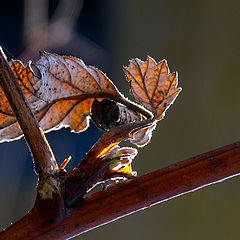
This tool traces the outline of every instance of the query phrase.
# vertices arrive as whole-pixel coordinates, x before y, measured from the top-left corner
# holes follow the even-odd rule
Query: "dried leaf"
[[[152,135],[152,131],[155,129],[156,125],[157,124],[152,124],[151,126],[144,128],[140,130],[135,133],[134,134],[133,139],[130,141],[139,147],[143,147],[149,143],[151,139]]]
[[[101,129],[105,131],[107,131],[117,126],[133,122],[137,120],[141,120],[141,116],[140,114],[129,109],[125,106],[121,104],[114,101],[107,99],[103,99],[100,103],[96,98],[93,102],[91,112],[91,118],[94,123]]]
[[[178,80],[177,72],[169,74],[169,70],[166,60],[163,60],[158,63],[155,62],[153,58],[150,57],[149,56],[145,62],[137,58],[130,61],[130,65],[124,68],[127,80],[130,82],[131,87],[131,91],[135,99],[141,103],[144,107],[152,112],[157,120],[162,119],[167,109],[174,101],[178,95],[182,88],[177,88]]]
[[[11,61],[10,65],[19,83],[22,90],[42,128],[45,132],[53,129],[57,129],[70,126],[71,130],[75,132],[80,132],[86,129],[89,123],[89,116],[92,103],[95,98],[107,97],[118,98],[122,97],[113,83],[108,79],[106,75],[96,68],[90,66],[86,66],[82,60],[73,57],[65,56],[43,52],[39,61],[34,64],[30,63],[25,67],[19,60]],[[13,140],[23,134],[15,118],[4,93],[0,87],[0,142]]]
[[[103,101],[98,101],[96,98],[93,102],[91,112],[91,118],[94,123],[101,129],[105,131],[107,131],[118,124],[119,120],[119,108],[116,103],[116,102],[106,99],[101,100]]]

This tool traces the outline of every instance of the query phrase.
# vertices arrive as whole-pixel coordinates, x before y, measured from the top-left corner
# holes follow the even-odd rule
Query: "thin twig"
[[[0,46],[0,78],[1,76],[0,84],[8,100],[10,105],[21,128],[24,134],[26,140],[33,156],[35,167],[36,173],[41,177],[47,177],[51,175],[55,174],[58,167],[53,153],[44,135],[25,98],[15,77],[7,61],[3,51]]]

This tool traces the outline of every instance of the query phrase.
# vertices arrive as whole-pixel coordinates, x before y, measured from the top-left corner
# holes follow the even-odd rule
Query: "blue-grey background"
[[[170,71],[179,71],[179,84],[183,90],[176,101],[167,112],[166,117],[159,123],[150,144],[140,151],[134,163],[134,168],[140,176],[170,164],[239,140],[239,127],[240,117],[239,106],[240,32],[239,28],[240,16],[240,1],[236,0],[225,1],[221,0],[181,0],[158,1],[128,0],[115,1],[105,0],[87,0],[83,1],[71,0],[55,1],[14,0],[2,2],[0,10],[0,41],[7,51],[8,58],[20,59],[24,62],[37,59],[39,49],[79,57],[88,64],[96,66],[105,72],[127,97],[129,90],[122,71],[122,65],[127,65],[130,58],[137,57],[145,59],[148,54],[160,62],[164,57],[168,60]],[[188,194],[126,217],[82,235],[78,239],[134,239],[145,240],[150,239],[189,240],[215,239],[222,240],[238,240],[240,236],[239,220],[240,208],[240,178],[236,177],[219,184]],[[31,208],[34,201],[37,178],[34,172],[30,154],[24,139],[13,142],[0,144],[0,228],[5,228],[26,214]],[[69,169],[77,164],[102,133],[92,125],[85,133],[73,134],[66,129],[46,134],[59,163],[68,156],[73,156]]]

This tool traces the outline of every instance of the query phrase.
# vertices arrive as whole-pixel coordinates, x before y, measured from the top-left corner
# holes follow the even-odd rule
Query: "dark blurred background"
[[[129,89],[122,70],[122,65],[127,65],[130,58],[137,57],[145,60],[148,54],[158,61],[167,58],[171,71],[179,71],[179,84],[183,90],[176,101],[167,112],[165,117],[154,132],[151,144],[139,150],[139,154],[134,163],[134,169],[141,175],[193,156],[239,140],[239,123],[240,119],[239,104],[240,81],[239,76],[240,44],[240,0],[212,0],[205,1],[181,0],[158,1],[128,0],[115,1],[105,0],[58,0],[23,0],[1,1],[0,16],[0,41],[4,48],[8,58],[20,59],[25,63],[29,60],[37,61],[39,49],[51,52],[79,57],[87,64],[96,66],[105,72],[126,96],[129,96]],[[149,239],[192,240],[213,239],[224,240],[228,239],[235,240],[240,238],[239,218],[240,210],[240,189],[239,176],[219,184],[213,185],[193,193],[182,196],[93,230],[76,239],[134,239],[145,240]],[[0,145],[1,158],[0,163],[0,228],[5,228],[26,214],[31,208],[34,201],[37,178],[34,172],[30,154],[24,139]],[[77,164],[102,133],[92,125],[85,133],[73,134],[66,129],[46,134],[59,163],[71,154],[72,159],[69,169]]]

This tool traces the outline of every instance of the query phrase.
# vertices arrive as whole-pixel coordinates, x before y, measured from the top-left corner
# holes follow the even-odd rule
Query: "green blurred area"
[[[191,1],[187,0],[180,1],[128,0],[115,1],[103,0],[100,9],[98,0],[88,2],[87,14],[98,11],[99,20],[102,24],[100,36],[102,46],[108,59],[103,68],[108,70],[107,74],[125,95],[129,97],[129,86],[124,77],[121,65],[127,65],[129,59],[137,57],[145,60],[148,54],[157,60],[167,59],[170,70],[179,72],[179,84],[183,89],[176,101],[167,112],[165,118],[158,124],[150,144],[139,151],[138,155],[133,165],[140,176],[173,163],[239,140],[239,126],[240,118],[239,103],[240,81],[239,77],[240,49],[239,45],[240,39],[239,23],[240,19],[240,1],[234,0]],[[126,217],[86,233],[74,239],[132,239],[145,240],[149,239],[192,240],[213,239],[224,240],[228,239],[236,240],[240,238],[239,218],[240,204],[239,176],[226,181],[174,199],[151,208]],[[5,143],[1,145],[0,176],[1,198],[0,223],[2,227],[6,227],[17,219],[26,214],[33,204],[36,179],[32,170],[24,170],[28,164],[25,159],[29,156],[25,142],[21,139],[19,143]],[[82,143],[72,143],[69,139],[79,140],[72,134],[68,134],[66,129],[59,133],[47,134],[54,151],[60,161],[69,155],[79,159],[77,154],[89,133],[83,133]],[[3,168],[10,168],[10,176]],[[99,136],[94,131],[90,130],[91,135]]]

